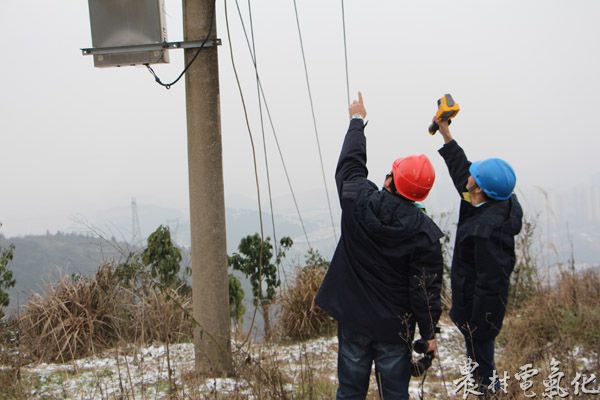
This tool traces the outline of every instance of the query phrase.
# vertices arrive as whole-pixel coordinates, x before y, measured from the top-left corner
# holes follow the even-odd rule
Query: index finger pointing
[[[363,97],[361,92],[359,90],[358,95],[358,99],[359,103],[361,103],[362,105],[363,101]]]

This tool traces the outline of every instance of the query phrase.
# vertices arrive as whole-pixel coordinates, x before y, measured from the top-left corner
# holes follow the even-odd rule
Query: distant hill
[[[55,234],[36,235],[8,238],[0,235],[0,248],[6,248],[11,244],[15,245],[14,258],[8,266],[13,272],[16,283],[15,287],[9,290],[10,303],[8,311],[15,310],[19,305],[24,305],[32,292],[42,292],[45,285],[53,283],[61,276],[76,273],[88,276],[95,274],[101,264],[106,262],[123,260],[130,251],[135,250],[126,243],[120,242],[113,238],[107,240],[89,235],[59,232]],[[253,232],[243,231],[244,226],[252,224],[252,216],[256,217],[256,213],[242,211],[232,218],[241,221],[231,228],[230,233],[237,232],[236,239],[229,242],[230,254],[234,251],[241,237]],[[235,274],[240,279],[246,295],[245,300],[247,312],[244,319],[244,325],[250,326],[254,309],[251,296],[252,291],[250,282],[236,270]],[[181,268],[181,275],[186,267],[190,265],[190,248],[182,247],[183,258]],[[259,313],[254,324],[255,328],[260,336],[263,328],[263,322]],[[303,259],[299,255],[303,252],[301,245],[293,258],[298,262]]]
[[[92,275],[101,263],[110,260],[118,260],[121,256],[119,248],[126,250],[125,244],[114,241],[108,241],[87,235],[59,233],[53,234],[37,235],[9,238],[0,235],[0,247],[5,248],[10,244],[15,245],[14,259],[9,265],[17,282],[16,287],[10,291],[11,308],[25,302],[27,295],[32,291],[39,291],[45,283],[52,282],[61,274],[80,273],[84,275]]]

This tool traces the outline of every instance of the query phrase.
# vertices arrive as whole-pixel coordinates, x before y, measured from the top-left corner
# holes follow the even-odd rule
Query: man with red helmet
[[[382,191],[367,178],[365,125],[364,120],[366,113],[361,93],[358,99],[351,104],[349,110],[351,121],[344,142],[336,170],[336,182],[342,210],[341,235],[328,271],[316,297],[316,303],[338,321],[338,384],[337,399],[364,399],[367,394],[372,366],[374,362],[380,393],[385,400],[408,399],[408,385],[410,378],[412,343],[416,324],[422,338],[427,341],[428,353],[436,350],[436,327],[441,311],[440,293],[443,267],[440,239],[444,234],[416,203],[426,198],[434,182],[435,176],[432,164],[425,155],[408,156],[394,161],[391,172],[386,176]]]

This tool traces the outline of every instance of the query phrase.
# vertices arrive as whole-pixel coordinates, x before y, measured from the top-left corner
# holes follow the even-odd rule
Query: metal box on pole
[[[167,34],[165,18],[164,0],[88,0],[90,17],[93,49],[88,49],[90,54],[94,55],[94,66],[99,67],[108,67],[147,64],[164,63],[169,63],[168,51],[162,44],[167,42]]]

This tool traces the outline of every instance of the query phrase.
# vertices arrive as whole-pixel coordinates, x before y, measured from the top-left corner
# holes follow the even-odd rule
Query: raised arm
[[[349,107],[350,121],[350,125],[345,137],[341,152],[336,169],[336,183],[339,197],[341,201],[344,182],[349,182],[359,180],[366,180],[368,173],[366,165],[366,139],[364,133],[364,119],[366,115],[362,94],[359,92],[358,97],[358,101],[354,101]]]
[[[466,186],[469,175],[470,175],[469,170],[471,163],[467,158],[463,150],[453,138],[449,129],[448,122],[437,119],[434,118],[434,122],[438,123],[440,132],[444,140],[444,146],[439,151],[440,154],[444,159],[455,187],[460,195],[466,191]]]

